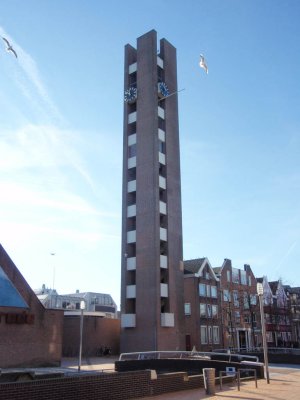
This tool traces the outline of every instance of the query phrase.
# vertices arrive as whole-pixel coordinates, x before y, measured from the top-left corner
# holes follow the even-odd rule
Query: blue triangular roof
[[[0,307],[12,307],[25,308],[29,308],[27,304],[23,298],[0,266]]]

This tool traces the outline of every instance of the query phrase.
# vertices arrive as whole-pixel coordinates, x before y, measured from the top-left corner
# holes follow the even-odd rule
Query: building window
[[[232,268],[232,282],[235,283],[240,283],[239,280],[239,269],[235,268]]]
[[[241,270],[240,272],[241,280],[241,284],[243,285],[247,285],[247,278],[246,271]]]
[[[200,283],[199,286],[199,295],[201,296],[205,296],[206,298],[206,285],[202,283]]]
[[[166,154],[166,147],[165,142],[164,142],[160,140],[159,141],[159,152],[164,153],[162,154]]]
[[[201,344],[207,344],[207,328],[206,326],[202,326],[200,327],[201,337]]]
[[[213,343],[215,344],[219,344],[219,327],[217,326],[213,326]]]
[[[207,314],[208,318],[212,318],[212,305],[211,304],[207,304]]]
[[[129,158],[137,156],[136,155],[136,144],[134,144],[128,147],[128,156]]]
[[[224,289],[223,292],[223,300],[226,302],[230,302],[231,300],[231,295],[229,291],[230,290]]]
[[[211,306],[212,312],[212,316],[213,318],[217,318],[218,316],[218,307],[217,305],[213,305]]]
[[[240,316],[240,312],[239,311],[235,311],[235,322],[239,324],[241,319]]]
[[[249,309],[250,307],[250,303],[249,305],[250,299],[249,297],[251,296],[246,292],[244,292],[244,309]]]
[[[185,303],[184,305],[184,309],[185,315],[191,315],[191,304],[189,303]]]
[[[246,323],[250,323],[250,316],[251,315],[247,314],[245,315],[244,316],[244,322]]]
[[[206,304],[202,303],[200,303],[200,317],[206,317]]]
[[[209,272],[206,272],[206,276],[205,274],[207,280],[211,279],[210,278],[210,276]]]
[[[208,326],[208,343],[212,343],[212,327],[210,326]]]
[[[211,286],[211,297],[216,298],[217,298],[217,287],[215,286]]]
[[[211,286],[210,285],[206,285],[206,291],[207,297],[211,297]]]
[[[250,294],[250,304],[252,305],[256,305],[257,303],[257,295],[255,294]]]
[[[239,304],[238,291],[235,290],[231,293],[233,293],[233,297],[234,305],[235,307],[239,307]]]
[[[161,130],[165,131],[165,120],[159,117],[158,120],[158,128],[163,129]]]
[[[248,285],[251,286],[252,284],[251,276],[249,274],[248,279]]]
[[[267,342],[273,342],[272,333],[273,332],[266,332],[266,336]]]
[[[230,270],[227,270],[227,274],[226,272],[227,278],[227,282],[231,282]]]

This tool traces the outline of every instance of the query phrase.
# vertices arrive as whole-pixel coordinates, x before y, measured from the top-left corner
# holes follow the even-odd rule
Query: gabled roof
[[[184,270],[185,274],[193,274],[198,277],[202,275],[203,270],[206,265],[208,266],[210,271],[213,278],[214,279],[218,281],[219,280],[214,271],[207,257],[204,258],[201,258],[189,260],[185,260],[184,263]]]
[[[188,272],[186,273],[191,273],[195,274],[199,272],[199,270],[203,264],[203,262],[207,259],[205,258],[196,258],[198,259],[185,260],[184,263],[184,270]]]

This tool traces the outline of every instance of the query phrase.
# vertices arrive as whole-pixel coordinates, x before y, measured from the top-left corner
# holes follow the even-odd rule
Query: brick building
[[[262,278],[257,278],[257,281],[263,284],[263,288],[264,292],[263,296],[264,304],[264,310],[266,325],[266,332],[268,345],[271,347],[289,347],[292,342],[291,308],[290,307],[289,300],[281,281],[268,282],[266,275]]]
[[[0,244],[0,368],[54,365],[60,365],[62,348],[63,311],[58,310],[46,310],[37,297],[6,252]]]
[[[258,297],[257,296],[256,279],[249,265],[244,265],[244,269],[233,268],[231,260],[225,259],[222,266],[218,268],[213,268],[220,282],[220,307],[222,311],[221,316],[224,348],[232,348],[240,350],[245,349],[250,349],[257,346],[262,343],[261,338],[261,328]]]
[[[292,334],[292,346],[295,347],[300,347],[300,287],[292,287],[288,285],[284,285],[285,292],[286,292],[290,309],[291,330]]]
[[[219,280],[216,276],[207,258],[201,258],[184,261],[184,284],[185,302],[184,306],[185,312],[186,340],[186,350],[190,350],[194,349],[203,351],[210,351],[217,348],[224,347],[222,342],[223,334],[222,336],[221,314],[219,296]]]

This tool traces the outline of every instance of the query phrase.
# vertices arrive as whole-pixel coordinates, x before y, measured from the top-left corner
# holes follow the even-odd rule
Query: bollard
[[[206,394],[215,395],[215,368],[203,368],[204,385],[206,392]]]

